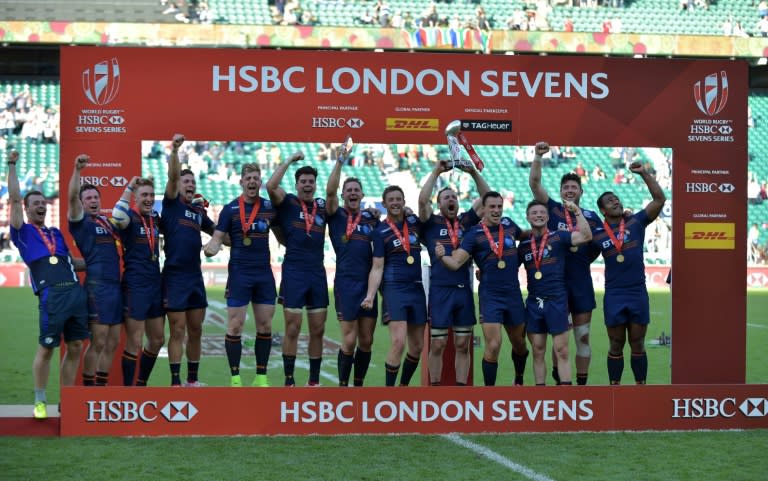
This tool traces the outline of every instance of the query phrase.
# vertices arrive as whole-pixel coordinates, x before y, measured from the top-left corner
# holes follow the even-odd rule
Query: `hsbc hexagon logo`
[[[95,105],[103,106],[112,102],[119,92],[120,80],[120,70],[117,58],[109,60],[105,60],[85,69],[82,73],[82,85],[83,91],[87,99]]]
[[[124,117],[119,115],[113,115],[108,118],[108,122],[113,125],[122,125],[125,121]]]
[[[125,177],[121,176],[115,176],[117,177],[112,177],[109,181],[110,184],[115,187],[123,187],[128,184],[128,180]]]
[[[747,398],[738,406],[739,410],[747,417],[763,417],[768,415],[768,399],[762,398]]]
[[[723,183],[718,186],[718,190],[723,193],[730,193],[734,192],[735,188],[736,187],[732,184],[728,183]]]
[[[702,81],[695,82],[693,90],[695,102],[699,110],[707,116],[714,116],[721,112],[727,104],[728,96],[728,81],[726,71],[721,71],[719,75],[715,73],[705,76],[702,87]]]
[[[193,404],[187,401],[169,401],[159,412],[170,422],[186,422],[191,420],[198,412],[198,411]]]

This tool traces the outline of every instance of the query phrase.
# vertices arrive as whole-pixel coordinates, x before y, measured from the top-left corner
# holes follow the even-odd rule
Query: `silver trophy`
[[[459,136],[461,132],[461,122],[458,120],[454,120],[448,124],[445,130],[445,134],[447,138],[450,151],[451,163],[451,167],[454,168],[458,167],[463,170],[466,169],[471,168],[472,162],[468,159],[462,158],[461,149],[461,145],[459,141]]]

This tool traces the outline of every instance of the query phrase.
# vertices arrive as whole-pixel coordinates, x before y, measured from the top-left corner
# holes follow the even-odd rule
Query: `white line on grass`
[[[451,434],[443,435],[443,437],[458,445],[471,450],[478,454],[498,463],[517,473],[522,475],[534,481],[554,481],[554,480],[542,474],[536,472],[522,465],[516,463],[490,449],[478,444],[472,442],[463,438],[457,434],[453,433]]]
[[[747,323],[747,327],[765,328],[763,329],[768,328],[768,326],[766,326],[758,324],[751,323]]]

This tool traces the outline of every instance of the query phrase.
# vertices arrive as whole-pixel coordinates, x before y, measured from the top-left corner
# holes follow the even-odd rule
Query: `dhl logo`
[[[730,250],[735,249],[735,223],[685,223],[685,249],[726,249]]]
[[[432,119],[428,118],[424,119],[410,118],[386,118],[386,131],[438,131],[439,125],[439,119]]]

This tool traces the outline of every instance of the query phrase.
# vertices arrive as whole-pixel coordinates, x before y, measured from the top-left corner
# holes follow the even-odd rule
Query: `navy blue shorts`
[[[225,295],[228,307],[240,307],[248,305],[250,303],[257,304],[274,305],[277,295],[274,277],[271,268],[267,267],[242,267],[230,262],[228,270],[229,274],[226,287]]]
[[[596,307],[594,288],[591,281],[587,283],[575,283],[567,284],[568,300],[568,311],[574,314],[579,314],[593,311]]]
[[[649,298],[645,285],[641,288],[631,289],[622,289],[617,293],[610,291],[606,291],[604,298],[603,306],[605,323],[607,327],[615,327],[630,323],[642,325],[648,325],[650,322],[649,307]]]
[[[87,299],[86,291],[77,283],[73,283],[73,285],[65,287],[48,287],[39,292],[39,345],[48,348],[54,348],[60,346],[60,340],[62,333],[66,342],[89,339]]]
[[[389,321],[407,321],[408,324],[423,325],[427,323],[427,317],[426,300],[422,283],[387,283],[382,286],[382,295],[384,300],[385,312],[383,317],[383,321],[386,325]]]
[[[367,294],[367,280],[363,281],[336,278],[334,284],[334,290],[335,306],[338,320],[341,322],[345,321],[352,322],[364,317],[376,319],[378,315],[378,296],[374,296],[373,308],[369,310],[363,309],[360,304],[365,298]]]
[[[208,306],[204,282],[201,273],[192,271],[188,272],[177,270],[172,270],[167,268],[162,272],[163,290],[163,304],[166,312],[182,312],[187,310],[204,308]]]
[[[123,293],[125,310],[130,318],[141,321],[164,316],[161,282],[158,278],[157,282],[147,283],[136,282],[124,283]]]
[[[500,292],[488,291],[481,288],[479,294],[480,323],[495,323],[502,324],[506,326],[517,326],[525,323],[525,308],[523,303],[522,296],[519,290],[513,291]]]
[[[567,331],[570,328],[568,316],[568,307],[564,296],[561,298],[547,298],[543,299],[529,295],[526,301],[526,313],[527,331],[531,333],[557,335]]]
[[[327,308],[329,304],[328,289],[325,269],[306,271],[296,271],[283,269],[280,290],[280,303],[286,308],[300,309],[305,307],[308,309],[314,309]]]
[[[88,302],[89,321],[104,325],[116,325],[123,322],[124,309],[123,308],[122,290],[120,284],[116,282],[107,283],[87,282],[86,287]]]
[[[453,327],[464,327],[476,324],[474,300],[474,296],[471,288],[467,286],[462,287],[454,286],[437,286],[433,284],[430,286],[429,297],[429,317],[431,329],[445,329]]]

